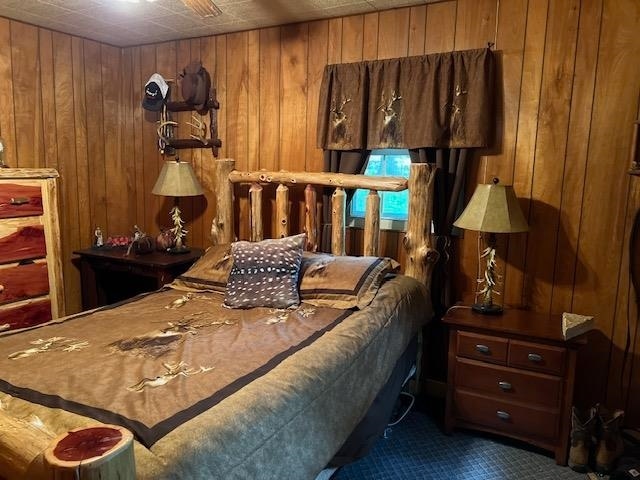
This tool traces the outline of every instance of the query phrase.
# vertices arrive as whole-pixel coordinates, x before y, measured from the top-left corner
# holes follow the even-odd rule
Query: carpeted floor
[[[402,422],[392,428],[387,437],[379,440],[370,454],[359,461],[342,468],[333,476],[331,480],[425,480],[429,479],[448,480],[468,479],[489,480],[561,480],[586,479],[586,475],[577,473],[566,467],[557,466],[551,455],[545,454],[521,444],[516,445],[506,440],[474,432],[458,430],[451,436],[444,435],[431,417],[419,412],[410,412]]]

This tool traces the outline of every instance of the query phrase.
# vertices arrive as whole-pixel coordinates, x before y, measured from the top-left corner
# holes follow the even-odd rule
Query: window
[[[370,155],[364,175],[379,176],[397,176],[408,178],[410,169],[410,158],[408,150],[392,150],[373,150]],[[409,194],[407,190],[400,192],[390,192],[382,191],[378,192],[381,199],[381,228],[403,230],[407,219]],[[365,213],[366,201],[368,190],[358,189],[355,193],[350,206],[350,226],[363,226]]]

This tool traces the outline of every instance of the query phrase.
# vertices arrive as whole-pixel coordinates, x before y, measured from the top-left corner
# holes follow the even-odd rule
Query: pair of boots
[[[610,412],[604,407],[598,404],[590,409],[586,417],[580,414],[576,408],[572,407],[572,420],[571,443],[569,455],[569,466],[574,470],[580,472],[588,472],[590,463],[595,465],[595,470],[600,473],[608,473],[612,471],[618,458],[622,455],[624,447],[621,430],[624,413],[621,409]]]

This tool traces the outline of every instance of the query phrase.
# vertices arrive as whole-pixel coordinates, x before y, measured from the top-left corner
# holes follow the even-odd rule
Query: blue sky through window
[[[410,158],[407,150],[374,150],[370,155],[366,170],[364,175],[379,176],[399,176],[409,178],[410,162]],[[408,211],[408,190],[400,192],[379,192],[381,199],[381,218],[392,220],[406,220]],[[366,198],[368,194],[368,190],[358,189],[355,193],[351,205],[351,217],[365,217]]]

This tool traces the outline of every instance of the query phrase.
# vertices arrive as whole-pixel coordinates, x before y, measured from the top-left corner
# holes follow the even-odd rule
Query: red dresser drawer
[[[492,398],[465,391],[455,390],[455,402],[456,416],[465,421],[515,435],[534,436],[543,439],[556,439],[558,426],[558,415],[555,411],[532,407],[521,404],[499,401]]]
[[[565,348],[548,345],[543,345],[515,340],[511,340],[509,350],[509,358],[508,365],[512,367],[521,368],[558,375],[564,375],[566,350]]]
[[[46,247],[44,227],[34,219],[30,219],[6,220],[0,223],[0,264],[16,262],[27,259],[42,258],[46,256]]]
[[[41,189],[39,185],[28,185],[16,183],[8,183],[3,182],[0,189],[0,218],[9,218],[29,216],[38,216],[43,214],[43,206]]]
[[[49,321],[52,317],[51,310],[51,303],[49,299],[45,299],[35,301],[22,303],[15,306],[11,305],[0,309],[0,331],[9,329],[11,330],[28,327]]]
[[[505,401],[515,401],[554,407],[559,406],[562,384],[562,380],[558,377],[519,370],[511,368],[488,364],[460,358],[456,362],[455,370],[456,374],[456,385],[464,388],[486,393]]]
[[[508,340],[501,338],[460,331],[457,334],[457,354],[464,357],[476,359],[483,361],[505,365],[507,360]]]
[[[24,299],[45,295],[49,292],[48,268],[45,262],[19,264],[0,268],[0,304],[8,303]]]

